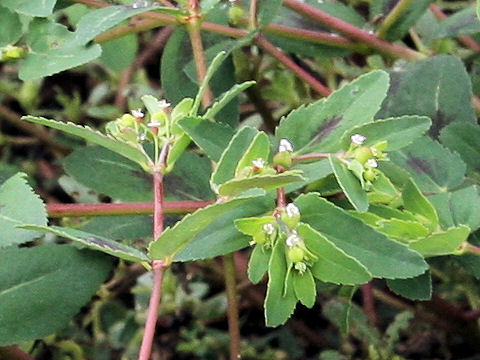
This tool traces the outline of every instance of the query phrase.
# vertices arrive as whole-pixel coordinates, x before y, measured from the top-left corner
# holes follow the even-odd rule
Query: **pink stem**
[[[96,216],[134,215],[152,214],[154,210],[154,202],[132,202],[130,203],[109,203],[87,204],[60,204],[52,203],[46,205],[47,212],[50,218],[69,217]],[[171,214],[182,214],[191,212],[209,205],[213,202],[210,201],[181,201],[177,202],[164,202],[163,207],[164,213]]]
[[[162,260],[153,260],[152,264],[153,276],[153,284],[152,293],[150,299],[145,329],[139,353],[139,360],[148,360],[150,357],[159,309],[161,297],[164,271],[169,266]],[[163,215],[164,210],[163,181],[163,172],[165,168],[168,153],[170,144],[166,144],[162,149],[157,163],[157,167],[154,171],[153,175],[154,195],[154,220],[153,237],[154,241],[160,236],[163,231],[164,225],[164,219]]]

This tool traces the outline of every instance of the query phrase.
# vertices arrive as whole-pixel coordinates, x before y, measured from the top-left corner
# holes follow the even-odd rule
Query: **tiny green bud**
[[[291,203],[290,203],[285,207],[285,211],[283,211],[281,215],[281,219],[290,229],[294,229],[298,224],[300,220],[300,212],[298,208],[295,204]]]
[[[230,21],[233,25],[237,25],[240,21],[244,15],[245,12],[243,8],[235,4],[231,4],[233,5],[229,8],[228,13]]]
[[[368,147],[365,147],[364,146],[357,148],[354,152],[354,158],[363,165],[364,164],[366,163],[368,159],[372,158],[373,156],[372,150]]]
[[[2,54],[1,60],[5,61],[8,60],[12,60],[20,58],[24,56],[26,52],[25,48],[9,45],[7,45],[3,50],[1,56]]]
[[[117,123],[120,128],[133,128],[135,125],[136,120],[135,117],[130,114],[123,114],[117,121]]]
[[[369,168],[364,171],[363,176],[366,181],[373,181],[377,177],[376,170],[375,172],[374,168]]]
[[[291,164],[292,164],[291,153],[287,151],[282,151],[274,155],[273,160],[274,165],[282,166],[285,170],[286,169],[290,168]]]
[[[305,252],[301,247],[295,246],[297,247],[290,248],[288,249],[287,254],[288,258],[294,263],[297,263],[302,262],[305,256]]]

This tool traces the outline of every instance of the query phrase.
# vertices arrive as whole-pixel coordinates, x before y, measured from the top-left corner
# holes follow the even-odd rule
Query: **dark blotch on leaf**
[[[436,139],[437,139],[442,128],[443,128],[447,125],[455,120],[454,118],[448,116],[443,112],[440,110],[438,110],[435,115],[432,119],[432,125],[429,131],[429,135]]]
[[[429,164],[423,160],[419,158],[414,157],[409,154],[410,155],[408,161],[407,159],[407,164],[413,169],[418,172],[422,172],[428,174],[433,174],[432,170]]]
[[[339,116],[335,117],[331,118],[333,119],[325,120],[317,130],[317,134],[315,138],[315,143],[318,143],[324,140],[337,126],[341,121],[343,118],[342,116]]]

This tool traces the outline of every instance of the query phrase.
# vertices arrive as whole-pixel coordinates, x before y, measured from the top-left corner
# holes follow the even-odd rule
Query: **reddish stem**
[[[338,18],[320,10],[312,6],[297,0],[285,0],[284,5],[292,10],[321,24],[333,29],[346,36],[352,39],[359,41],[380,52],[395,57],[399,57],[411,60],[416,60],[425,58],[426,56],[407,47],[389,43],[388,41],[381,39],[374,35]]]
[[[472,37],[468,36],[459,36],[458,39],[460,42],[469,47],[473,50],[476,51],[480,51],[480,44],[477,43]],[[441,9],[441,8],[436,5],[432,4],[429,8],[432,12],[439,20],[443,20],[447,18],[447,16]]]
[[[327,157],[331,154],[327,153],[309,153],[311,154],[300,155],[292,157],[292,161],[296,162],[300,161],[315,160],[329,158]]]
[[[310,85],[316,92],[323,96],[328,96],[331,92],[331,90],[293,61],[274,45],[265,38],[259,34],[255,40],[256,44],[265,51],[274,57],[280,62],[304,81]]]
[[[0,359],[5,360],[34,360],[34,357],[31,356],[22,350],[18,347],[14,345],[10,346],[2,347],[0,347]]]
[[[164,271],[169,265],[162,260],[153,260],[152,264],[153,276],[153,282],[152,293],[150,298],[145,329],[139,354],[139,360],[148,360],[150,357],[156,325],[157,321],[162,289]],[[153,237],[154,241],[160,236],[163,231],[164,225],[164,205],[163,182],[163,173],[165,168],[170,145],[165,144],[162,149],[153,174],[154,196],[154,218]]]
[[[371,325],[374,326],[377,324],[377,316],[375,306],[375,301],[373,293],[373,286],[372,282],[369,282],[369,283],[362,285],[361,289],[363,301],[363,308],[365,313],[369,319]]]
[[[152,214],[154,210],[154,202],[133,202],[131,203],[109,203],[87,204],[57,204],[53,203],[45,205],[48,214],[50,218],[69,217],[96,216],[134,215],[143,215]],[[163,209],[165,214],[182,214],[191,212],[209,205],[213,202],[209,201],[181,201],[179,202],[164,202]]]

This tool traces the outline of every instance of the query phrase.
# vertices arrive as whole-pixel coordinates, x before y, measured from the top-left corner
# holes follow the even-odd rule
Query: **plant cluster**
[[[415,1],[254,1],[123,1],[118,4],[88,0],[48,0],[41,2],[0,0],[0,117],[9,121],[1,130],[0,195],[0,358],[41,357],[83,359],[149,359],[153,350],[160,358],[218,358],[229,352],[231,358],[297,358],[342,359],[346,356],[372,359],[400,359],[417,356],[401,342],[406,333],[429,333],[414,318],[413,313],[426,320],[426,329],[441,328],[461,335],[467,345],[478,335],[480,258],[479,126],[476,120],[479,46],[474,38],[480,31],[475,9],[427,0]],[[244,331],[262,302],[265,326],[279,329],[266,334]],[[161,87],[156,85],[147,59],[161,49]],[[302,318],[301,331],[316,339],[301,347],[289,326]],[[67,172],[52,186],[36,172],[59,177],[59,162]],[[67,91],[62,78],[73,73],[85,82],[84,90],[67,80]],[[329,325],[309,324],[309,315],[336,325],[344,335],[339,335]],[[229,335],[220,327],[208,326],[227,314]],[[186,311],[196,319],[177,330],[174,323],[185,317]],[[209,280],[225,279],[225,292],[218,293]],[[309,326],[330,336],[334,341],[312,335]],[[454,14],[439,23],[443,7]],[[422,299],[437,317],[414,303]],[[381,306],[385,304],[405,311],[393,314]],[[56,93],[53,106],[41,92]],[[55,196],[78,204],[54,204]],[[441,356],[458,356],[446,346]],[[242,304],[245,295],[254,302],[249,307]],[[436,353],[418,355],[435,359]],[[138,57],[139,43],[145,49]],[[28,114],[20,118],[14,110]],[[150,31],[162,27],[155,36]]]

